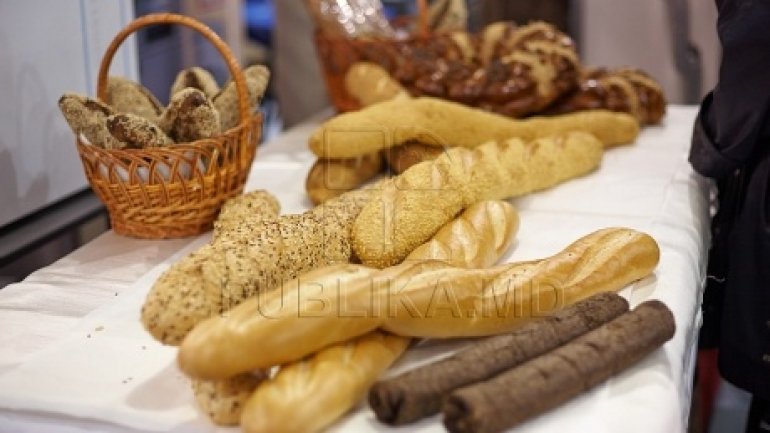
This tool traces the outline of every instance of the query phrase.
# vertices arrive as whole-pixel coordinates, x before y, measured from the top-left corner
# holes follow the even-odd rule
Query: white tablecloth
[[[186,379],[176,370],[174,349],[160,346],[143,331],[138,321],[140,303],[156,276],[177,258],[206,241],[207,237],[165,241],[150,241],[125,238],[110,232],[21,282],[0,291],[0,432],[164,431],[207,432],[219,430],[196,411]],[[705,272],[708,235],[710,183],[695,175],[686,160],[695,108],[671,106],[663,126],[646,128],[635,145],[608,150],[599,171],[552,189],[513,201],[521,212],[521,229],[506,261],[523,260],[551,255],[579,237],[606,226],[626,226],[649,232],[661,246],[661,262],[654,275],[622,291],[633,305],[652,297],[662,300],[673,310],[678,328],[674,339],[639,364],[588,393],[520,427],[516,432],[684,432],[689,411],[695,347],[700,320],[699,308]],[[291,130],[261,148],[246,189],[266,188],[278,196],[284,212],[300,212],[309,206],[304,194],[304,176],[314,158],[306,151],[306,138],[318,122],[313,121]],[[394,368],[399,371],[437,356],[465,343],[431,343],[410,351]],[[391,431],[375,422],[370,411],[363,406],[332,428],[336,431]],[[400,431],[443,432],[436,416]]]

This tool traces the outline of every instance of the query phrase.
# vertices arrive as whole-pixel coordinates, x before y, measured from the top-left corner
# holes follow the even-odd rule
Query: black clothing
[[[723,0],[717,2],[719,10],[718,31],[723,50],[719,81],[713,92],[704,99],[694,130],[690,161],[696,171],[717,181],[719,192],[719,210],[712,223],[712,246],[709,264],[709,278],[704,299],[704,323],[702,343],[719,343],[719,365],[722,375],[732,383],[766,400],[770,400],[770,0]]]
[[[752,400],[745,429],[745,433],[770,433],[770,401],[759,398],[755,396]]]

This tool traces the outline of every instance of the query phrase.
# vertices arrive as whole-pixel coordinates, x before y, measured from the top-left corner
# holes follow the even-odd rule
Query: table
[[[161,346],[140,329],[138,308],[152,281],[172,262],[208,240],[208,235],[187,239],[154,241],[131,239],[108,232],[57,262],[0,291],[0,432],[161,431],[207,432],[220,431],[195,410],[186,380],[174,367],[174,349]],[[695,107],[671,106],[662,126],[646,128],[635,145],[608,150],[598,171],[547,191],[513,200],[521,215],[521,227],[516,242],[504,261],[527,260],[555,253],[575,239],[601,227],[621,225],[647,231],[661,246],[661,261],[655,275],[621,291],[633,306],[648,298],[663,299],[676,315],[677,331],[674,339],[636,366],[556,410],[523,425],[515,432],[574,431],[613,432],[618,431],[663,432],[686,431],[703,285],[705,278],[711,184],[693,172],[686,160]],[[311,206],[304,195],[304,176],[314,159],[306,149],[306,139],[323,115],[288,131],[261,148],[245,189],[267,188],[279,198],[284,213],[299,212]],[[440,342],[413,349],[394,368],[398,371],[461,347],[465,342]],[[363,406],[334,427],[334,431],[392,431],[377,424]],[[399,431],[442,431],[436,417]]]

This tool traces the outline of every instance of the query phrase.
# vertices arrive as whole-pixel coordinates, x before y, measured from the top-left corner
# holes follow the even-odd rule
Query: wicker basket
[[[345,77],[350,67],[363,59],[362,53],[370,51],[370,47],[380,45],[391,45],[397,42],[393,39],[373,38],[361,38],[357,39],[325,34],[324,32],[317,30],[314,37],[318,56],[328,95],[333,106],[340,112],[354,111],[361,108],[360,104],[357,99],[349,95],[345,87]],[[417,0],[419,13],[416,18],[417,26],[417,34],[412,37],[417,40],[423,40],[434,36],[429,30],[427,0]]]
[[[97,98],[105,100],[109,66],[118,47],[130,34],[146,26],[157,24],[177,24],[189,27],[199,32],[213,44],[224,58],[237,88],[240,124],[218,136],[190,143],[176,144],[161,148],[109,150],[86,144],[77,137],[77,148],[89,183],[106,206],[115,232],[132,237],[160,239],[197,235],[210,229],[223,203],[228,199],[242,192],[261,135],[262,119],[261,114],[251,116],[245,79],[237,61],[228,47],[210,28],[191,18],[174,14],[151,14],[137,19],[116,35],[107,49],[100,66],[97,85]]]

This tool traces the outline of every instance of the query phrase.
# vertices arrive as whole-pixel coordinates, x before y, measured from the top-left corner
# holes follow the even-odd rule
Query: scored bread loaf
[[[300,431],[308,432],[319,430],[339,417],[360,400],[368,388],[408,345],[409,339],[374,331],[362,337],[322,349],[314,355],[296,363],[284,365],[273,379],[263,383],[253,380],[253,376],[238,375],[232,378],[218,381],[194,380],[197,398],[204,411],[218,424],[231,424],[243,410],[243,429],[248,432]],[[456,266],[469,267],[483,267],[493,265],[510,246],[519,224],[518,214],[510,204],[500,201],[487,201],[473,205],[457,218],[437,232],[431,240],[414,251],[406,260],[442,260]],[[249,384],[260,389],[249,400],[248,407],[244,409],[244,400],[253,394],[247,390]],[[316,404],[307,404],[312,399]]]
[[[508,198],[547,188],[595,169],[599,165],[603,151],[601,143],[588,133],[574,132],[562,136],[543,138],[529,142],[513,139],[503,142],[490,142],[472,150],[460,147],[450,149],[434,160],[418,164],[384,184],[379,195],[364,207],[355,222],[352,235],[355,253],[362,263],[370,266],[383,267],[399,263],[415,248],[429,239],[439,228],[472,203],[482,200]]]
[[[606,146],[629,143],[635,139],[639,132],[639,125],[632,115],[601,110],[586,111],[549,117],[537,117],[524,120],[515,120],[499,115],[468,107],[461,104],[433,98],[422,97],[413,99],[397,99],[370,106],[358,111],[338,115],[321,125],[309,138],[309,147],[317,156],[327,158],[350,158],[364,154],[368,154],[413,141],[440,147],[456,146],[473,148],[491,140],[502,140],[517,138],[527,141],[541,137],[550,136],[572,131],[583,131],[593,134]]]
[[[203,92],[207,98],[213,98],[220,90],[218,83],[212,74],[205,69],[196,66],[182,70],[178,73],[170,89],[169,95],[172,97],[178,92],[187,88],[197,89]]]
[[[164,344],[176,345],[198,323],[213,315],[219,314],[262,291],[271,289],[286,281],[312,269],[332,263],[347,263],[351,258],[350,232],[354,218],[375,192],[374,187],[350,192],[302,214],[275,216],[267,211],[225,228],[220,224],[211,243],[175,264],[160,276],[151,289],[142,308],[141,320],[148,332]]]
[[[377,272],[363,266],[343,265],[318,272],[310,278],[300,278],[284,285],[282,297],[249,300],[229,312],[228,317],[213,317],[191,331],[180,347],[178,361],[181,370],[192,377],[207,379],[222,379],[243,372],[298,360],[329,345],[348,340],[379,328],[402,336],[447,338],[491,335],[507,332],[536,315],[544,314],[599,292],[618,290],[652,272],[659,259],[659,247],[650,236],[630,229],[612,228],[595,232],[573,243],[560,253],[540,261],[508,264],[486,269],[465,269],[434,261],[406,263]]]
[[[320,204],[343,193],[357,188],[373,178],[382,170],[383,162],[379,152],[348,159],[318,159],[311,168],[306,179],[306,189],[308,196],[313,204]]]
[[[320,431],[332,423],[358,403],[378,377],[402,354],[409,344],[409,339],[375,331],[348,342],[331,346],[320,351],[307,360],[283,366],[274,378],[258,387],[246,402],[241,417],[242,430],[247,433],[308,433]]]

